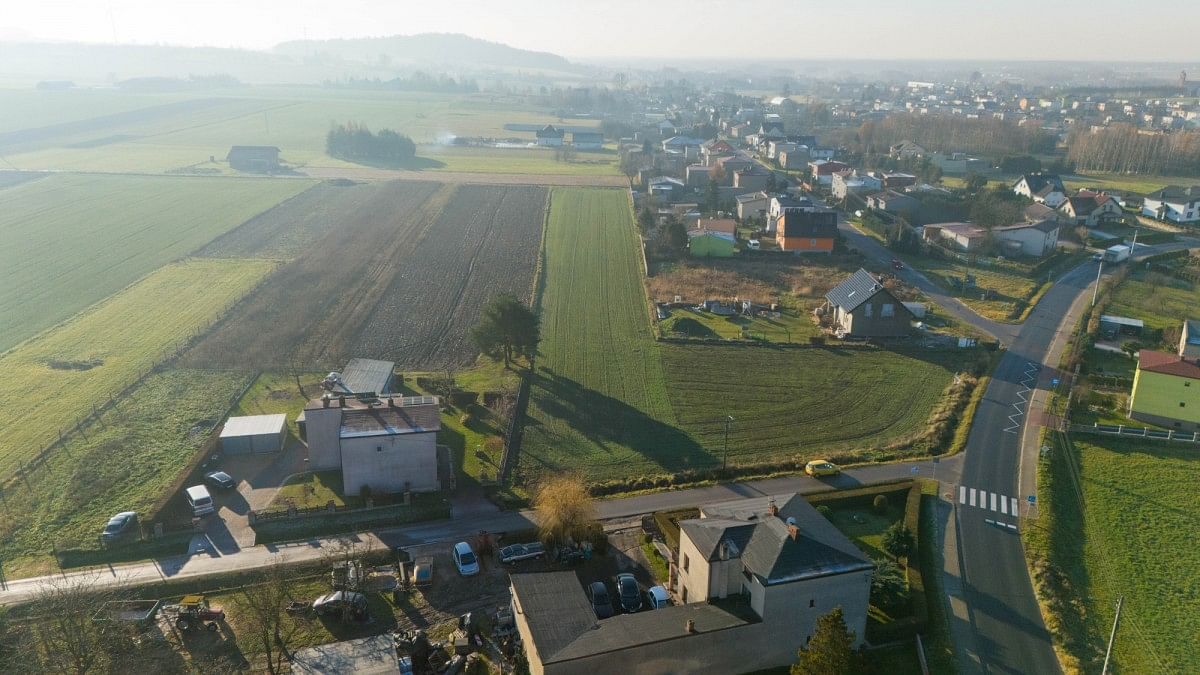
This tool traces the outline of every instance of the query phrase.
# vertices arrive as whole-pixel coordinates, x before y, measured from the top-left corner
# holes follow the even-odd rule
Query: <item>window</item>
[[[382,452],[383,449],[382,446],[377,446],[376,450],[378,451],[376,452]]]
[[[682,603],[685,604],[688,602],[688,590],[686,586],[682,587],[681,597]]]
[[[685,552],[682,557],[682,568],[686,573],[689,569],[689,557]]]
[[[810,246],[815,247],[816,245],[816,239],[810,239]]]
[[[894,304],[890,303],[884,303],[881,308],[881,317],[885,318],[894,317],[895,311]]]
[[[810,599],[810,603],[809,606],[810,608],[814,608],[815,606],[815,599]]]
[[[872,303],[867,303],[863,305],[864,309],[864,317],[869,318],[873,317],[873,308]]]

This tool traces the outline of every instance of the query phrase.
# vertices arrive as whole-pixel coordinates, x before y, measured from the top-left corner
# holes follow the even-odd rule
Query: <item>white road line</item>
[[[991,502],[990,511],[997,511],[997,493],[991,493],[990,498]]]
[[[966,504],[966,498],[967,490],[966,486],[960,486],[960,504]]]
[[[1011,499],[1011,512],[1014,516],[1018,515],[1018,501],[1015,497]]]
[[[1008,502],[1007,497],[1001,495],[999,502],[1001,514],[1007,515],[1008,513],[1007,506]]]
[[[970,489],[969,505],[975,508],[976,504],[976,491],[975,487]]]
[[[1006,523],[1008,524],[1005,524],[1009,529],[1014,531],[1018,530],[1016,525],[1011,523]]]

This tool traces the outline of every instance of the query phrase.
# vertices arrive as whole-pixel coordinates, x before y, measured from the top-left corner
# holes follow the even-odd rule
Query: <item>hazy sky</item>
[[[156,43],[264,48],[288,39],[350,37],[427,32],[457,32],[522,47],[580,58],[653,56],[661,59],[732,57],[755,58],[999,58],[1093,60],[1195,60],[1200,52],[1200,0],[1164,0],[1139,6],[1123,0],[1010,0],[984,3],[971,0],[547,0],[25,0],[0,0],[0,38],[29,37],[44,40]]]

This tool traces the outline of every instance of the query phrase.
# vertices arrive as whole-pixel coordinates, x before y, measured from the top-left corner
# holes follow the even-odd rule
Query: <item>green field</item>
[[[194,370],[168,370],[152,375],[93,424],[53,453],[48,461],[25,480],[8,487],[0,504],[0,555],[7,575],[49,572],[51,548],[94,547],[100,530],[108,518],[119,511],[135,510],[143,514],[161,497],[202,444],[248,379],[242,373]]]
[[[0,317],[0,352],[52,326],[116,292],[165,263],[191,253],[215,237],[313,185],[308,181],[82,175],[55,175],[0,191]]]
[[[1147,275],[1142,272],[1131,275],[1119,285],[1104,313],[1114,315],[1142,319],[1148,330],[1179,329],[1184,318],[1196,318],[1200,305],[1200,291],[1188,283],[1173,279],[1163,279],[1161,275]]]
[[[522,470],[562,467],[581,467],[595,475],[631,470],[631,463],[659,465],[656,454],[668,455],[687,438],[676,429],[658,349],[651,336],[647,308],[642,287],[642,270],[627,192],[616,190],[589,189],[556,189],[552,191],[541,282],[544,287],[538,306],[542,314],[542,341],[521,454]]]
[[[273,269],[273,262],[257,260],[193,259],[164,267],[67,322],[24,343],[0,357],[0,371],[6,374],[0,393],[0,407],[24,411],[9,424],[0,445],[0,477],[7,476],[94,408],[103,405],[215,320]]]
[[[1200,454],[1191,445],[1141,442],[1078,435],[1073,437],[1078,479],[1073,481],[1072,464],[1062,446],[1055,447],[1051,461],[1041,463],[1039,481],[1041,512],[1037,527],[1024,530],[1036,572],[1043,559],[1064,573],[1070,584],[1064,594],[1065,609],[1051,625],[1071,656],[1080,660],[1086,672],[1098,672],[1112,623],[1117,596],[1124,595],[1120,626],[1114,647],[1115,673],[1196,672],[1200,667],[1200,642],[1189,638],[1200,634],[1200,550],[1194,543],[1197,513],[1196,476],[1200,469]]]

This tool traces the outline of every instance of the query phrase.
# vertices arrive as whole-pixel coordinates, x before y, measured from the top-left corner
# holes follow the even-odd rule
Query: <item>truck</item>
[[[1120,263],[1130,258],[1132,250],[1130,246],[1121,244],[1112,246],[1106,249],[1104,253],[1104,261],[1111,263]]]

